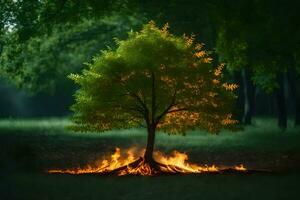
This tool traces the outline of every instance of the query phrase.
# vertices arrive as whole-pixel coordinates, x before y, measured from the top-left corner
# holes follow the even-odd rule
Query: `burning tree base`
[[[137,156],[137,152],[132,148],[125,152],[127,155],[123,159],[120,148],[116,148],[115,154],[111,155],[109,159],[104,159],[91,165],[89,165],[83,168],[65,169],[58,169],[48,170],[48,173],[54,173],[77,174],[89,174],[112,175],[116,175],[120,176],[129,175],[138,175],[149,176],[165,174],[186,174],[217,173],[226,173],[231,172],[246,173],[251,172],[242,165],[236,166],[230,168],[226,167],[207,166],[207,165],[202,166],[195,164],[188,163],[188,158],[187,154],[174,151],[171,156],[167,156],[162,153],[158,151],[154,152],[154,156],[155,160],[150,161],[146,161],[142,156]],[[143,151],[138,151],[141,152],[143,155]]]
[[[127,175],[133,175],[152,176],[166,174],[191,174],[196,173],[194,174],[203,173],[213,173],[236,172],[234,171],[241,172],[247,172],[247,170],[242,166],[238,166],[234,168],[232,168],[220,169],[214,166],[202,166],[201,168],[199,165],[197,169],[193,169],[188,167],[182,167],[175,165],[169,165],[161,163],[158,162],[153,160],[152,162],[146,162],[144,158],[140,157],[139,159],[132,163],[126,166],[123,166],[117,169],[111,171],[103,172],[103,174],[115,174],[120,176]]]

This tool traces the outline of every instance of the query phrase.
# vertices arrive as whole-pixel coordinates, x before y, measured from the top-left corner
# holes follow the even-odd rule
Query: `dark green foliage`
[[[56,26],[50,34],[34,37],[32,37],[24,43],[18,44],[15,38],[17,37],[13,32],[8,34],[6,44],[3,49],[0,61],[2,72],[19,86],[33,92],[54,90],[58,84],[64,85],[68,83],[65,77],[72,72],[76,72],[82,69],[83,63],[91,59],[91,57],[101,49],[112,44],[112,38],[117,36],[120,37],[129,30],[129,26],[138,26],[139,21],[134,17],[128,17],[121,15],[117,15],[98,20],[86,20],[76,25],[68,25]]]
[[[244,0],[237,3],[229,0],[217,2],[215,15],[218,23],[217,51],[222,61],[227,63],[233,70],[238,70],[249,66],[253,73],[253,82],[267,92],[272,92],[279,88],[278,77],[285,73],[291,69],[297,69],[300,67],[296,64],[299,45],[299,35],[300,31],[298,17],[299,19],[299,13],[296,8],[299,7],[299,2],[295,1],[262,1]]]
[[[81,2],[80,5],[72,1],[57,2],[53,1],[20,1],[14,2],[7,1],[3,3],[5,9],[0,11],[4,14],[2,21],[3,23],[0,35],[1,46],[0,63],[0,70],[1,76],[11,81],[20,88],[26,89],[33,93],[44,91],[53,92],[55,88],[64,85],[70,85],[66,78],[67,74],[80,71],[83,67],[83,63],[89,61],[93,55],[97,53],[108,45],[112,45],[114,37],[124,37],[131,28],[136,28],[140,26],[144,19],[143,15],[136,13],[129,12],[123,4],[113,3],[109,1],[105,3],[89,2]],[[99,10],[94,13],[90,8]],[[95,5],[96,3],[98,7],[90,7]],[[112,9],[104,10],[108,7]]]

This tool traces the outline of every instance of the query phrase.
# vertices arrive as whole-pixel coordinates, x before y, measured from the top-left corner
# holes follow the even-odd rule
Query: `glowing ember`
[[[242,165],[235,166],[234,169],[240,171],[246,171],[247,169],[241,164]]]
[[[107,174],[114,173],[120,176],[125,175],[154,175],[162,173],[186,173],[184,174],[193,173],[216,173],[226,169],[214,166],[215,165],[210,166],[206,165],[200,166],[200,165],[188,163],[188,155],[177,151],[172,152],[171,156],[168,156],[158,151],[154,151],[154,163],[148,163],[141,157],[145,150],[137,152],[135,148],[132,148],[126,151],[126,155],[124,159],[124,154],[122,154],[120,148],[116,148],[115,153],[111,155],[109,159],[104,159],[95,163],[94,165],[88,165],[84,168],[66,169],[58,169],[48,170],[48,173],[56,173],[79,174],[86,174],[90,173]],[[243,165],[239,165],[232,168],[226,168],[238,171],[248,171]]]

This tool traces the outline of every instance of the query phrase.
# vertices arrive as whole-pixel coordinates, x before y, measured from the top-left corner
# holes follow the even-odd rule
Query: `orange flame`
[[[114,153],[108,158],[97,162],[93,165],[88,165],[84,168],[64,169],[54,169],[46,171],[49,173],[55,173],[78,174],[84,174],[93,173],[104,174],[113,172],[114,170],[118,170],[117,173],[119,176],[126,175],[154,175],[158,173],[158,172],[141,158],[145,150],[137,152],[135,148],[131,148],[126,151],[126,156],[122,155],[121,148],[116,148]],[[173,151],[170,156],[168,156],[158,151],[154,151],[154,158],[159,165],[159,171],[166,173],[197,173],[218,172],[223,169],[214,165],[209,166],[207,165],[202,165],[192,164],[188,162],[188,155],[177,151]],[[245,171],[247,170],[242,164],[231,168],[237,171]],[[135,167],[130,165],[140,159],[141,161],[137,162]]]
[[[177,151],[173,151],[171,155],[172,156],[167,156],[160,152],[155,152],[154,155],[157,161],[165,165],[166,165],[166,167],[161,169],[166,172],[172,172],[191,173],[211,172],[216,172],[219,170],[218,167],[214,166],[215,165],[210,166],[206,165],[202,166],[195,164],[191,164],[187,162],[188,160],[188,156],[186,153],[182,153]],[[174,166],[176,169],[176,171],[174,171]]]
[[[235,170],[242,171],[246,171],[247,169],[241,164],[239,165],[234,167]]]

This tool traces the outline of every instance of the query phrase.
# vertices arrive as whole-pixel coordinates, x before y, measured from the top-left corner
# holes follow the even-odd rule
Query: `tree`
[[[47,106],[48,102],[53,105],[58,104],[55,108],[56,112],[48,106],[43,108],[45,115],[53,115],[53,111],[58,115],[69,114],[69,107],[73,100],[72,95],[75,89],[74,85],[71,80],[67,79],[67,75],[71,73],[78,73],[84,67],[83,63],[91,61],[93,55],[97,53],[108,45],[114,45],[114,37],[125,38],[131,27],[133,29],[140,28],[145,21],[144,15],[129,7],[125,1],[112,1],[106,0],[100,1],[80,1],[68,0],[64,1],[42,0],[24,1],[4,0],[0,0],[0,80],[14,86],[18,89],[30,94],[27,98],[35,102],[32,107],[32,115],[40,115],[41,110],[38,105],[39,102]],[[5,110],[5,105],[1,104],[0,110]],[[20,104],[25,104],[22,100]]]
[[[255,37],[258,42],[253,43],[253,51],[257,51],[256,57],[257,63],[254,67],[254,74],[253,79],[257,85],[270,92],[274,92],[276,94],[277,106],[278,126],[284,130],[287,126],[287,119],[288,115],[286,102],[287,96],[287,91],[286,83],[289,83],[292,95],[291,96],[295,101],[295,125],[300,117],[299,112],[299,93],[296,89],[297,82],[299,79],[296,74],[297,72],[297,54],[299,47],[299,19],[299,13],[297,9],[299,6],[299,1],[288,1],[288,2],[281,0],[275,2],[270,0],[267,0],[262,2],[256,1],[257,13],[259,20],[256,30],[256,34]]]
[[[93,63],[88,64],[88,69],[83,70],[81,75],[71,73],[70,77],[81,87],[75,94],[75,103],[72,107],[74,114],[74,130],[85,131],[89,130],[96,131],[103,131],[115,128],[119,129],[145,126],[148,134],[146,150],[142,162],[157,170],[158,164],[152,157],[156,131],[160,130],[172,134],[183,134],[189,129],[201,128],[213,133],[218,133],[221,128],[232,128],[238,122],[232,118],[231,111],[234,100],[234,96],[232,92],[238,85],[222,82],[221,72],[223,65],[213,69],[210,57],[204,49],[202,44],[195,44],[193,37],[182,36],[178,37],[169,33],[167,24],[160,30],[152,21],[144,26],[140,32],[130,32],[127,40],[117,41],[117,49],[103,51],[101,55],[94,58]]]
[[[240,116],[241,120],[244,124],[251,124],[255,108],[255,87],[251,79],[253,74],[253,67],[254,61],[251,49],[253,41],[253,24],[255,24],[256,18],[254,6],[252,0],[244,0],[236,2],[225,0],[214,0],[211,15],[214,20],[217,27],[216,50],[220,61],[226,63],[228,71],[232,74],[241,87],[240,87],[238,92],[240,101],[238,107],[241,112]]]
[[[256,87],[267,93],[276,93],[277,106],[278,126],[284,130],[287,126],[287,119],[285,82],[287,78],[287,74],[296,71],[295,56],[299,47],[299,13],[296,9],[300,6],[298,1],[282,1],[280,0],[275,2],[270,0],[261,1],[249,0],[244,0],[237,2],[226,0],[215,0],[215,11],[213,16],[217,19],[218,29],[218,33],[216,49],[222,61],[227,63],[230,69],[242,71],[242,75],[244,91],[245,107],[251,109],[244,109],[244,123],[250,122],[252,112],[246,112],[253,110],[254,100],[254,88]],[[299,94],[295,86],[297,80],[297,76],[289,76],[290,85],[296,103],[295,110],[299,107],[298,103]],[[299,115],[296,111],[295,124]],[[247,107],[247,99],[250,103]]]
[[[0,75],[14,84],[19,88],[28,90],[32,93],[44,92],[45,91],[53,93],[59,87],[66,86],[65,90],[73,93],[73,88],[70,89],[70,81],[66,79],[67,74],[79,72],[83,67],[83,62],[90,61],[91,57],[105,47],[112,44],[114,37],[125,37],[130,28],[139,28],[144,22],[144,16],[133,9],[128,9],[125,1],[112,2],[104,0],[100,2],[92,0],[90,1],[79,1],[69,0],[61,1],[45,0],[21,1],[1,0],[0,17]]]
[[[57,25],[53,27],[51,33],[41,35],[32,37],[25,42],[19,43],[16,32],[10,32],[6,34],[6,43],[0,56],[0,67],[3,75],[16,85],[19,88],[25,89],[34,93],[46,91],[56,92],[57,87],[67,86],[71,95],[70,84],[66,78],[67,74],[79,72],[83,67],[83,63],[90,60],[94,54],[107,46],[113,44],[113,37],[125,37],[124,32],[130,31],[129,27],[137,28],[141,26],[143,17],[135,15],[129,16],[119,13],[112,13],[111,15],[98,20],[92,19],[86,19],[79,23],[70,25],[66,24]]]
[[[239,117],[244,124],[248,125],[252,123],[252,117],[254,113],[255,95],[255,87],[251,79],[252,73],[253,75],[250,63],[251,63],[248,53],[248,47],[247,43],[242,39],[235,36],[231,33],[231,28],[227,24],[228,28],[220,27],[217,39],[216,46],[216,50],[218,54],[221,61],[226,63],[227,67],[229,73],[232,74],[240,86],[238,91],[239,99],[237,107],[239,108],[238,115]]]

